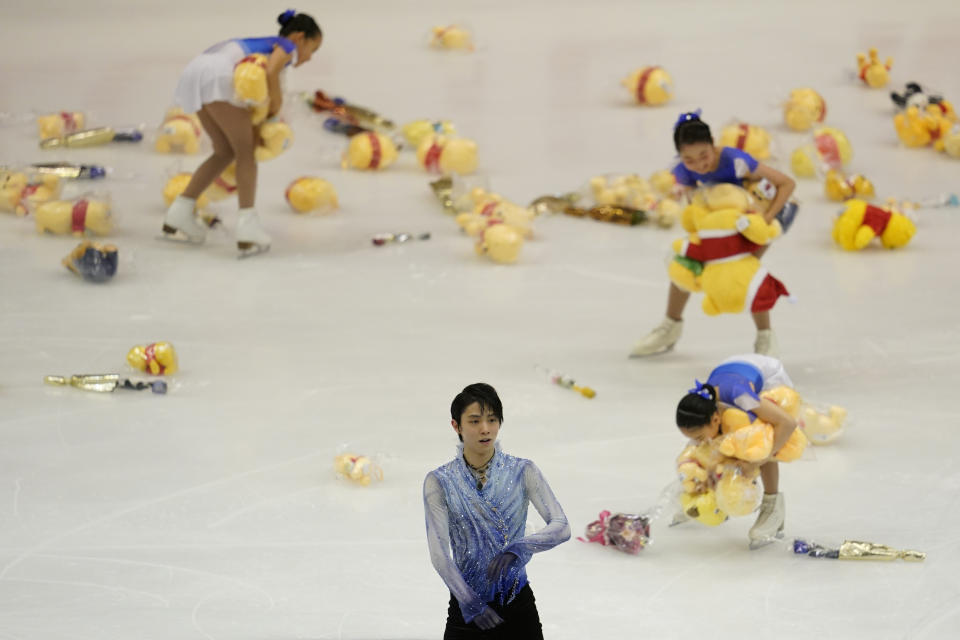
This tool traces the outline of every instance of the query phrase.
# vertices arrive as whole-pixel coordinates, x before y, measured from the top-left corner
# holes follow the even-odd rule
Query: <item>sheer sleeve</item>
[[[568,540],[571,534],[568,521],[560,505],[543,475],[533,462],[528,461],[524,469],[523,476],[524,486],[530,501],[547,524],[542,530],[526,536],[508,545],[503,551],[515,554],[523,564],[527,564],[533,554],[548,550]]]
[[[425,479],[423,491],[427,538],[432,564],[459,603],[464,620],[469,623],[486,608],[486,605],[466,582],[451,557],[449,531],[449,514],[444,493],[437,479],[430,473]]]

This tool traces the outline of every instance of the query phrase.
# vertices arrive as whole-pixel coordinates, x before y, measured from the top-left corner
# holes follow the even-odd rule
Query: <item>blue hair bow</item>
[[[679,126],[685,122],[693,120],[699,120],[701,113],[701,109],[698,109],[692,112],[687,112],[680,114],[674,126],[675,131]]]
[[[696,387],[687,391],[689,394],[695,394],[707,399],[712,399],[711,393],[707,386],[699,381],[700,380],[695,380]]]
[[[294,18],[296,14],[296,9],[287,9],[281,16],[281,23],[284,24],[288,22]]]

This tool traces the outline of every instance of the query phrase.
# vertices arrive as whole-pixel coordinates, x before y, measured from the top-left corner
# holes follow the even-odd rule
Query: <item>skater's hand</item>
[[[503,623],[503,619],[490,607],[488,606],[472,621],[482,630],[489,630]]]
[[[511,564],[517,559],[516,555],[510,552],[502,552],[492,559],[488,566],[487,577],[492,580],[497,579],[503,572],[507,571]]]

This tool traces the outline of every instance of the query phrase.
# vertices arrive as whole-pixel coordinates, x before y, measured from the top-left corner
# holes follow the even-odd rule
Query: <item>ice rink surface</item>
[[[428,561],[420,486],[425,474],[455,455],[447,407],[462,386],[481,379],[496,385],[504,402],[503,448],[538,463],[567,512],[575,537],[603,509],[637,512],[653,504],[685,442],[671,421],[678,398],[722,358],[752,349],[753,328],[747,316],[706,318],[694,299],[677,350],[653,360],[627,360],[631,344],[661,320],[666,293],[665,254],[678,229],[628,228],[561,216],[540,218],[518,264],[502,267],[481,260],[436,202],[409,151],[383,174],[346,173],[337,166],[343,139],[321,130],[323,117],[287,103],[296,138],[291,151],[260,169],[258,209],[275,242],[268,254],[239,261],[228,233],[215,234],[203,248],[159,242],[164,177],[177,163],[191,171],[202,158],[159,156],[148,145],[40,152],[31,123],[0,128],[0,163],[65,160],[109,165],[115,174],[105,181],[119,219],[120,272],[109,285],[88,285],[59,265],[77,239],[37,235],[31,219],[0,219],[0,640],[280,640],[440,638],[449,594]],[[798,182],[802,217],[763,262],[798,298],[773,311],[784,362],[801,392],[815,402],[844,404],[852,418],[843,440],[781,470],[788,533],[830,543],[859,538],[928,552],[925,564],[846,563],[792,556],[783,545],[748,551],[749,516],[715,527],[654,525],[654,543],[637,558],[574,540],[534,558],[528,568],[547,638],[949,638],[960,634],[960,464],[957,406],[960,318],[952,233],[960,231],[958,209],[923,210],[915,239],[904,251],[843,253],[829,239],[834,206],[815,182]],[[650,173],[672,162],[671,127],[679,111],[700,107],[715,130],[736,116],[770,128],[776,134],[780,165],[804,137],[782,127],[779,106],[791,88],[812,85],[828,100],[828,122],[845,130],[856,149],[853,168],[874,180],[879,195],[916,198],[960,189],[960,162],[929,150],[906,150],[897,143],[888,91],[871,91],[854,80],[854,55],[872,45],[893,58],[892,89],[914,79],[960,101],[956,43],[960,6],[954,2],[488,2],[357,1],[296,6],[318,18],[326,37],[313,61],[288,73],[287,91],[324,89],[400,121],[445,117],[480,145],[481,169],[493,189],[518,202],[581,187],[595,173]],[[0,7],[1,112],[84,110],[93,124],[157,126],[185,63],[206,47],[225,38],[272,34],[282,6],[255,2],[54,2],[43,0]],[[44,374],[123,371],[128,347],[158,340],[174,342],[182,365],[166,398],[144,393],[93,394],[41,385]],[[330,216],[297,217],[282,199],[289,180],[310,172],[334,182],[343,208]],[[676,80],[677,98],[662,109],[634,107],[619,80],[644,64],[664,64]],[[384,456],[385,482],[366,490],[335,479],[330,462],[341,445]],[[439,53],[424,45],[430,26],[457,21],[473,27],[479,50],[469,55]],[[550,384],[534,369],[537,364],[561,370],[599,391],[592,401]],[[432,232],[430,241],[377,248],[369,240],[376,232]],[[232,228],[235,203],[217,209]]]

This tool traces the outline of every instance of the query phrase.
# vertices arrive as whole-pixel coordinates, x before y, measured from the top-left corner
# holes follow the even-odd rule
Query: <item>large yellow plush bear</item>
[[[101,236],[109,235],[113,230],[113,220],[109,203],[105,200],[81,197],[77,199],[68,201],[52,201],[41,204],[36,209],[35,214],[36,228],[39,233],[45,232],[60,235],[72,234],[76,235],[93,234]]]
[[[673,249],[677,258],[671,261],[668,270],[671,280],[680,288],[687,291],[704,293],[703,309],[709,316],[724,313],[737,313],[747,310],[754,312],[769,310],[781,295],[788,295],[785,287],[765,270],[752,252],[781,235],[779,222],[767,223],[760,214],[751,212],[751,196],[742,188],[728,184],[721,184],[710,188],[683,211],[681,222],[689,237],[674,242]]]
[[[672,99],[674,94],[673,80],[669,73],[660,66],[644,66],[630,73],[621,83],[631,94],[637,103],[644,105],[661,105]]]
[[[186,114],[179,108],[174,107],[168,110],[160,127],[155,140],[155,151],[162,153],[175,153],[196,154],[200,149],[202,130],[198,117],[194,114]]]
[[[178,369],[178,361],[176,352],[172,344],[165,342],[157,342],[144,345],[137,345],[130,350],[127,355],[127,362],[134,368],[140,371],[154,375],[169,375],[175,373]]]
[[[233,80],[235,95],[236,99],[243,104],[252,107],[261,105],[268,101],[269,95],[267,77],[267,67],[268,57],[262,54],[254,53],[243,58],[235,65]]]
[[[6,171],[0,170],[0,211],[11,212],[21,216],[27,215],[31,210],[44,203],[59,197],[61,184],[59,179],[56,175],[48,174],[29,174],[17,171]]]
[[[727,456],[748,462],[759,462],[768,459],[772,452],[774,433],[773,426],[758,419],[751,420],[750,415],[736,408],[729,408],[724,411],[722,419],[723,438],[719,447],[720,452]],[[781,462],[790,462],[799,458],[809,442],[802,429],[795,429],[788,440],[773,458]],[[764,393],[760,397],[767,397]]]
[[[891,249],[903,247],[907,244],[916,232],[915,224],[906,216],[892,209],[880,208],[858,199],[848,200],[846,207],[836,219],[833,228],[833,239],[844,249],[850,251],[861,250],[871,243],[875,238],[879,238],[883,247]]]

